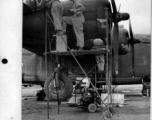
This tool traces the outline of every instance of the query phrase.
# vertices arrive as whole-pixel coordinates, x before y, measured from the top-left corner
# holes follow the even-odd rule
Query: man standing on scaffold
[[[62,24],[62,17],[64,8],[63,7],[60,1],[58,0],[41,0],[40,2],[37,0],[36,1],[37,7],[45,6],[50,9],[49,13],[51,17],[52,15],[53,20],[54,21],[52,21],[55,27],[55,29],[57,32],[57,34],[62,34],[63,29]]]
[[[71,17],[63,17],[63,22],[64,30],[66,30],[66,26],[67,24],[72,25],[73,25],[73,28],[76,36],[77,42],[77,44],[78,50],[82,50],[84,45],[84,36],[83,29],[83,25],[85,21],[85,19],[83,15],[83,13],[85,9],[85,8],[82,3],[82,0],[69,0],[73,2],[72,7],[73,8],[68,11],[73,14]]]

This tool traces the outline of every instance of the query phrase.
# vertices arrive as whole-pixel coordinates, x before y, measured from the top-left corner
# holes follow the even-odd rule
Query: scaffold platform
[[[62,51],[55,51],[47,52],[47,54],[55,55],[62,56],[71,56],[71,52],[72,52],[74,56],[86,55],[95,54],[105,54],[106,52],[106,48],[104,47],[101,48],[96,50],[92,49],[93,50],[78,50],[66,51],[60,52]]]

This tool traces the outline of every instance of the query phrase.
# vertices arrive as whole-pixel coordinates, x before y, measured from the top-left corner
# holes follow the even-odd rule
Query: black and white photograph
[[[152,13],[151,0],[76,0],[23,0],[23,1],[11,3],[10,9],[7,8],[8,3],[3,2],[0,9],[0,14],[3,10],[6,13],[1,15],[0,36],[0,57],[1,61],[0,66],[0,86],[2,90],[0,92],[1,97],[0,104],[2,113],[4,113],[0,119],[13,120],[150,120],[151,92],[151,17]],[[8,25],[5,26],[3,22]],[[15,16],[20,16],[19,18]]]

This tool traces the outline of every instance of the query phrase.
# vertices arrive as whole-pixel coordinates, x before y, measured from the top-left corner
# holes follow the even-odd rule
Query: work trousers
[[[51,12],[52,15],[55,28],[55,30],[63,30],[62,18],[63,12],[63,7],[61,3],[57,1],[56,1],[52,3]]]
[[[84,45],[84,39],[83,26],[84,22],[82,21],[83,22],[74,19],[71,17],[63,17],[63,29],[66,30],[66,28],[67,24],[72,25],[73,25],[73,28],[76,36],[77,42],[77,46],[79,47],[83,47]]]
[[[99,72],[100,71],[104,71],[105,62],[104,55],[105,54],[99,54],[101,55],[96,55],[96,59]]]

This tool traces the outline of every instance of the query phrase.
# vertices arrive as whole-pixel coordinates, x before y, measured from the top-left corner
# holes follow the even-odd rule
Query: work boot
[[[79,48],[76,50],[80,51],[78,50],[83,50],[83,47],[77,47]]]

